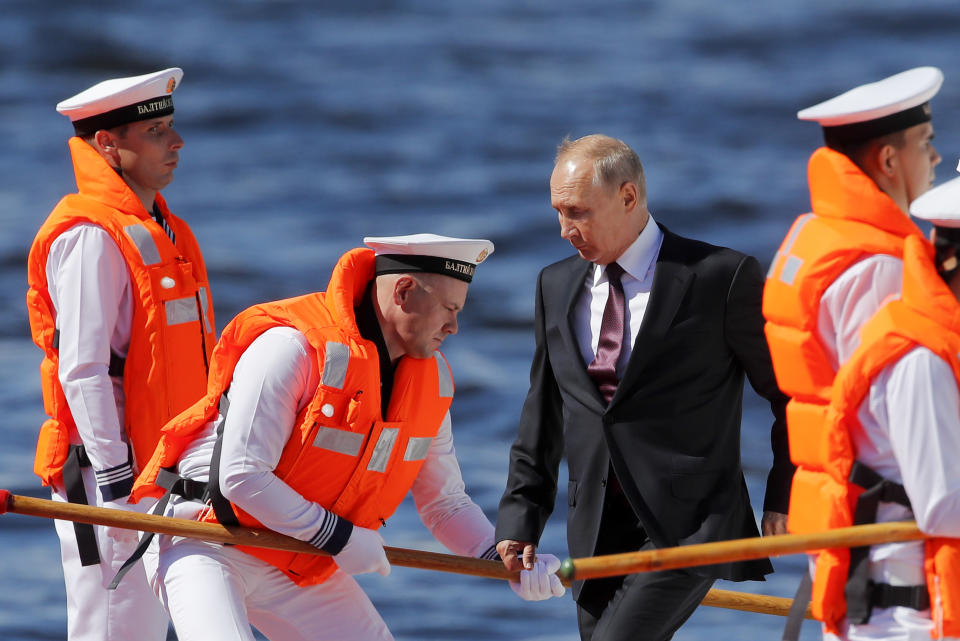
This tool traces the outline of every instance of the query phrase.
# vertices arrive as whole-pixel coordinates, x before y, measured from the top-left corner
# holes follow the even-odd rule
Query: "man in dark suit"
[[[511,450],[509,476],[497,519],[498,550],[509,570],[529,567],[555,500],[559,460],[565,454],[569,469],[567,537],[571,556],[582,557],[758,535],[742,471],[739,452],[744,374],[773,407],[774,468],[768,478],[764,520],[765,533],[783,533],[792,469],[786,448],[784,414],[786,399],[777,388],[764,335],[760,306],[764,274],[754,257],[675,235],[655,222],[647,210],[643,169],[638,157],[624,142],[599,134],[561,143],[550,183],[552,205],[558,213],[561,233],[579,253],[542,270],[538,282],[535,319],[536,348],[517,438]],[[767,559],[574,583],[581,638],[599,641],[669,639],[700,603],[715,579],[760,580],[773,569]]]

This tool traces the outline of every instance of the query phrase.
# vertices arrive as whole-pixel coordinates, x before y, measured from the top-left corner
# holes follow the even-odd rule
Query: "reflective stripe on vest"
[[[766,277],[770,279],[773,275],[781,256],[788,253],[800,231],[814,215],[813,213],[807,213],[798,218],[772,260]],[[792,276],[789,282],[785,280],[788,284],[792,284]]]
[[[428,437],[411,437],[408,441],[407,447],[404,456],[404,461],[413,461],[424,460],[426,457],[433,439]]]
[[[361,450],[364,440],[364,435],[345,430],[328,427],[320,427],[312,444],[316,447],[351,456],[357,456]]]
[[[781,280],[788,285],[793,285],[796,276],[803,264],[803,260],[795,256],[791,255],[786,258],[780,277]]]
[[[208,309],[208,299],[206,289],[205,287],[199,287],[198,294],[202,311],[204,323],[204,326],[207,332],[212,333],[215,331],[210,320]]]
[[[199,316],[196,298],[191,296],[183,298],[170,300],[165,302],[165,309],[168,326],[191,322],[199,320]]]
[[[442,398],[453,398],[453,383],[449,368],[443,356],[438,352],[434,352],[434,357],[437,363],[439,382],[439,396]]]
[[[148,229],[143,224],[125,225],[124,230],[136,246],[145,265],[151,265],[161,262],[160,253]]]
[[[349,359],[349,347],[344,344],[336,342],[328,341],[325,346],[325,357],[321,382],[322,385],[337,389],[342,389],[345,381]]]
[[[381,473],[385,471],[399,432],[399,428],[384,428],[381,432],[367,467],[367,470]]]

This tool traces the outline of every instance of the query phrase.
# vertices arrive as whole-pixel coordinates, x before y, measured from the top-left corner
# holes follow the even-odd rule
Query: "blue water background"
[[[24,304],[26,255],[34,232],[73,180],[65,142],[71,128],[53,105],[101,79],[181,65],[186,75],[176,94],[177,125],[186,140],[175,182],[164,192],[173,210],[190,221],[206,255],[220,327],[246,305],[323,288],[335,259],[365,236],[428,232],[494,239],[497,253],[478,271],[458,335],[444,346],[456,374],[455,436],[468,489],[489,516],[494,518],[532,354],[532,302],[538,269],[571,253],[559,232],[546,192],[553,151],[562,137],[602,132],[627,140],[645,162],[651,211],[676,232],[753,253],[766,265],[794,216],[808,207],[804,163],[821,140],[817,126],[795,120],[794,112],[852,86],[919,65],[939,65],[948,79],[933,104],[940,150],[945,157],[937,182],[951,177],[960,151],[960,49],[957,45],[960,5],[954,0],[751,0],[448,1],[435,0],[365,1],[71,2],[1,0],[0,5],[0,338],[0,488],[46,498],[32,472],[33,445],[42,414],[38,377],[39,352],[30,341]],[[390,578],[364,577],[362,581],[398,639],[514,639],[572,641],[578,638],[571,599],[524,605],[500,582],[396,567]],[[32,641],[65,638],[65,601],[54,526],[43,518],[0,516],[0,640]],[[681,641],[778,639],[781,618],[703,607],[675,637]],[[758,517],[769,460],[769,410],[748,390],[743,424],[742,455]],[[407,502],[384,530],[389,545],[440,550]],[[790,597],[804,561],[794,555],[775,560],[776,573],[766,583],[724,584],[717,587]],[[564,557],[565,479],[541,548]],[[803,639],[817,639],[817,625],[807,623]]]

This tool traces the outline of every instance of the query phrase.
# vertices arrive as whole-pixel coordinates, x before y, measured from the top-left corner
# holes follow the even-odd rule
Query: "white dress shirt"
[[[649,298],[657,259],[663,239],[663,234],[651,215],[637,239],[615,260],[625,272],[621,278],[626,303],[625,320],[628,340],[623,343],[617,365],[617,376],[622,376],[630,357],[634,343],[643,319]],[[585,280],[582,293],[575,304],[573,321],[574,329],[585,364],[589,365],[594,360],[598,347],[603,314],[609,293],[609,284],[605,266],[595,264]]]
[[[52,243],[46,266],[46,276],[60,334],[59,361],[59,379],[76,426],[76,432],[70,435],[71,444],[83,443],[94,470],[104,470],[128,463],[128,449],[126,435],[122,427],[124,398],[121,378],[111,379],[108,373],[111,351],[125,358],[129,347],[133,310],[133,300],[127,266],[120,249],[104,229],[91,223],[80,223],[61,233]]]
[[[227,498],[241,507],[270,529],[301,540],[310,541],[317,533],[326,512],[319,504],[307,500],[273,473],[293,430],[297,415],[312,399],[320,381],[315,352],[301,332],[289,327],[274,327],[263,333],[249,346],[238,361],[228,393],[229,410],[223,432],[220,469],[221,488]],[[466,494],[454,447],[449,412],[445,417],[412,489],[419,516],[435,538],[456,554],[477,557],[494,543],[494,528],[480,508]],[[206,482],[220,417],[206,426],[204,433],[182,455],[178,468],[182,476]]]

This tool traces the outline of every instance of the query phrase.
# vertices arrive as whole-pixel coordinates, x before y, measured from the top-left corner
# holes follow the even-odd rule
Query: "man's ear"
[[[638,200],[638,191],[636,185],[630,181],[626,181],[620,186],[619,193],[622,203],[626,211],[631,211],[636,207]]]
[[[397,306],[402,307],[410,300],[410,297],[414,291],[416,284],[413,278],[408,275],[403,274],[394,282],[393,295],[394,302]]]
[[[93,140],[95,149],[105,158],[112,167],[117,168],[120,166],[120,157],[116,137],[107,130],[98,130],[94,135]]]
[[[896,175],[899,159],[897,148],[891,144],[882,144],[874,151],[878,170],[886,176],[892,178]]]

